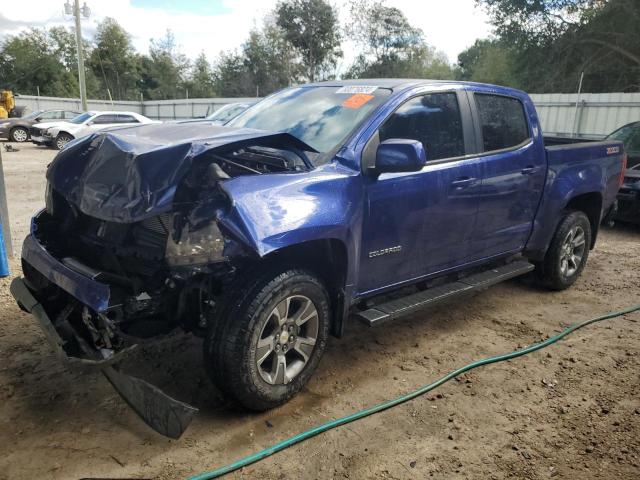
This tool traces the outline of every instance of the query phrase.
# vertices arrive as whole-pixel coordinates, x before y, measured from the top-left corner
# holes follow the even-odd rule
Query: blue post
[[[7,255],[4,240],[2,224],[0,220],[0,278],[8,276],[10,274]]]

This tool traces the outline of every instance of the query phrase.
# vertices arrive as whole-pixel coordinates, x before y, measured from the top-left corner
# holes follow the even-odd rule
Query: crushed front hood
[[[257,139],[262,145],[311,151],[315,150],[288,133],[276,133],[250,129],[226,127],[207,124],[150,124],[94,134],[71,144],[60,152],[48,168],[47,178],[52,188],[85,214],[103,220],[127,223],[139,221],[170,210],[178,184],[189,171],[194,161],[208,152],[225,147],[240,147],[244,144],[253,144]]]

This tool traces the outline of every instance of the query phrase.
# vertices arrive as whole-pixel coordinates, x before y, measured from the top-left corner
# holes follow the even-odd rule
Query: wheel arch
[[[330,296],[332,309],[331,328],[331,334],[338,337],[342,335],[345,313],[345,290],[348,268],[348,259],[347,246],[342,240],[335,238],[325,238],[327,239],[311,240],[283,247],[267,254],[259,261],[271,264],[285,265],[305,269],[318,276],[324,283]]]
[[[588,217],[591,228],[591,240],[590,249],[594,248],[601,220],[603,199],[601,192],[587,192],[573,197],[565,204],[565,210],[575,210],[583,212]]]

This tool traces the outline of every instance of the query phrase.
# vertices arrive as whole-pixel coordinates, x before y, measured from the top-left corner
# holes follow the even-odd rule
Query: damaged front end
[[[143,420],[158,432],[177,439],[187,427],[197,409],[169,397],[150,384],[120,372],[115,364],[144,339],[160,336],[178,328],[200,334],[206,332],[216,300],[237,271],[258,255],[251,245],[244,227],[228,219],[233,203],[224,190],[224,181],[238,176],[307,171],[311,166],[305,152],[314,151],[290,135],[209,126],[155,125],[96,135],[67,147],[57,156],[47,172],[46,208],[33,218],[31,232],[24,242],[22,257],[24,278],[15,280],[10,290],[22,308],[34,315],[59,355],[74,364],[98,367]]]

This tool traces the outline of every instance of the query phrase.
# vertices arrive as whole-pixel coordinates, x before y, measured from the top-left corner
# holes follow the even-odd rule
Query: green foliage
[[[277,26],[282,29],[284,37],[299,54],[306,78],[311,82],[329,76],[337,63],[337,59],[343,56],[340,48],[341,38],[337,12],[326,0],[283,0],[277,6],[275,12]]]
[[[243,44],[240,53],[222,53],[216,67],[216,87],[221,96],[264,96],[291,84],[297,81],[303,74],[304,67],[296,61],[296,55],[292,47],[285,38],[283,31],[271,19],[267,19],[262,30],[255,29],[250,32],[248,40]]]
[[[203,51],[194,61],[190,71],[188,80],[186,80],[184,86],[190,98],[207,98],[216,96],[216,91],[214,77],[214,73],[212,68]]]
[[[113,18],[107,18],[98,25],[95,41],[95,46],[87,58],[86,65],[89,69],[99,80],[98,94],[100,98],[108,98],[107,89],[110,91],[112,98],[118,100],[134,98],[138,95],[137,83],[138,75],[138,60],[129,35]]]
[[[520,84],[518,80],[514,75],[514,65],[511,50],[501,42],[495,39],[477,40],[472,47],[470,47],[458,56],[458,65],[456,71],[456,78],[467,81],[471,81],[516,87]]]
[[[69,47],[64,43],[67,38],[59,29],[52,35],[46,31],[38,29],[31,29],[13,37],[7,38],[2,44],[0,51],[0,86],[11,89],[17,93],[30,94],[35,94],[39,86],[41,95],[56,96],[70,96],[78,94],[77,81],[74,71],[68,68],[63,62],[68,60]]]
[[[473,62],[473,80],[482,77],[497,78],[531,92],[576,92],[580,76],[584,72],[583,92],[640,91],[640,1],[633,0],[478,0],[487,10],[497,35],[497,41],[489,48],[482,50],[483,57]],[[462,64],[469,63],[469,57],[473,56],[478,43],[459,56],[460,70],[465,70]]]
[[[145,98],[157,100],[184,98],[186,94],[183,81],[189,68],[189,62],[185,55],[180,52],[176,43],[175,37],[171,31],[167,30],[165,36],[160,39],[152,40],[149,49],[150,53],[149,57],[143,56],[141,64],[141,88]]]
[[[363,52],[356,59],[345,75],[348,78],[404,77],[442,79],[453,78],[453,72],[445,55],[427,44],[422,31],[412,26],[402,12],[396,8],[386,6],[383,1],[373,0],[354,0],[351,5],[352,22],[347,26],[347,35],[360,46]],[[361,12],[368,12],[364,16]]]

